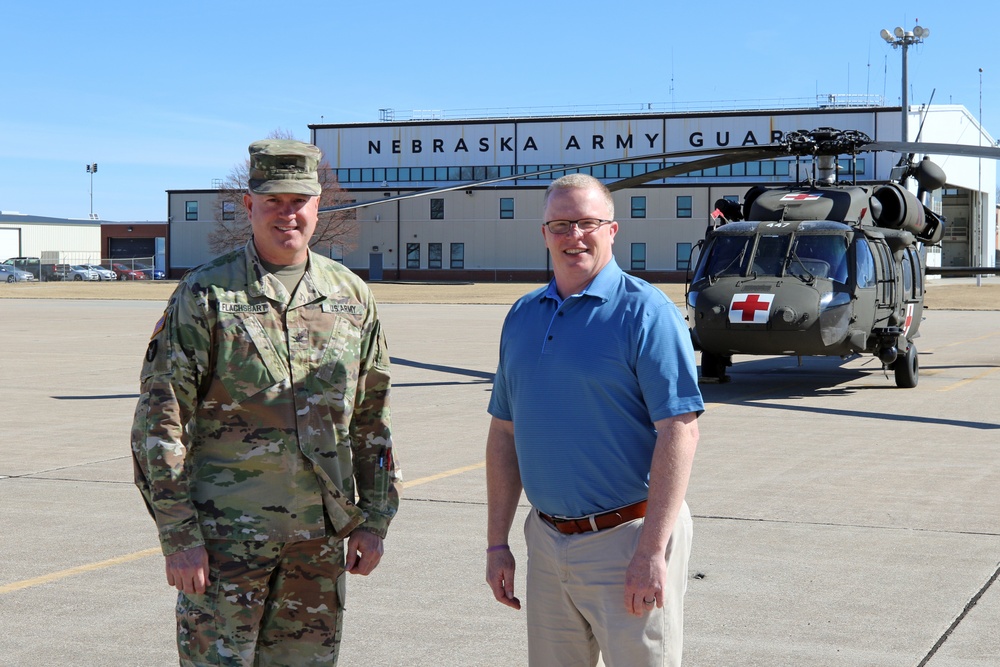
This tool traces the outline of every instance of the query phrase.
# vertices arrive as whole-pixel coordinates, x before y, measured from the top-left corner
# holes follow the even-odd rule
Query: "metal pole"
[[[983,251],[986,231],[988,227],[984,214],[982,176],[982,157],[978,161],[978,188],[976,200],[976,223],[977,233],[972,236],[974,243],[972,250],[973,260],[973,265],[982,266],[986,264]],[[979,121],[978,144],[982,147],[982,136],[983,132],[982,119],[982,79],[983,69],[979,67]],[[977,285],[981,285],[981,276],[977,276]]]
[[[908,47],[908,42],[905,39],[901,40],[902,56],[902,94],[901,101],[902,105],[901,130],[901,140],[905,142],[909,141],[908,130],[908,61],[907,57]]]

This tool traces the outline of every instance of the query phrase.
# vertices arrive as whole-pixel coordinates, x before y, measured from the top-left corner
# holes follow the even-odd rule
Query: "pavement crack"
[[[716,515],[705,515],[693,514],[693,519],[779,524],[852,528],[876,530],[906,531],[953,535],[966,535],[996,537],[1000,537],[1000,532],[953,530],[949,530],[903,526],[878,525],[874,524],[856,524],[828,521],[810,521],[745,517]]]
[[[90,461],[64,466],[56,467],[48,469],[19,474],[0,476],[0,478],[17,479],[60,479],[58,478],[47,478],[37,477],[40,475],[44,475],[56,472],[78,468],[120,460],[128,457],[124,456],[117,456],[106,459]],[[66,481],[85,481],[68,478]]]
[[[999,563],[992,575],[972,598],[968,602],[960,613],[942,635],[920,662],[915,667],[924,667],[944,644],[954,631],[975,606],[986,592],[997,580],[1000,575],[1000,564]]]

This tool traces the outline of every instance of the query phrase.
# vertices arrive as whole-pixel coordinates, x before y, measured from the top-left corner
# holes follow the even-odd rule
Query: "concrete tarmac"
[[[1000,664],[1000,421],[996,408],[1000,392],[1000,312],[928,311],[918,343],[921,372],[917,389],[898,390],[873,358],[737,358],[730,384],[702,386],[707,404],[688,498],[696,523],[686,608],[685,666],[995,667]],[[164,304],[147,301],[0,300],[0,667],[175,665],[172,589],[167,587],[153,525],[133,484],[128,439],[141,355]],[[486,408],[505,306],[384,304],[381,308],[394,361],[393,417],[404,478],[404,502],[390,532],[382,564],[370,577],[350,577],[341,665],[420,667],[526,665],[524,615],[495,603],[484,581]],[[572,404],[572,387],[551,399],[555,411]],[[516,557],[525,560],[518,522],[510,542]],[[517,594],[530,605],[520,578]]]

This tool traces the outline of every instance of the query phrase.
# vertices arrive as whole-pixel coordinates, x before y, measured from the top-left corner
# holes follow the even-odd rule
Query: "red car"
[[[118,280],[144,280],[147,278],[144,272],[130,267],[124,264],[118,263],[112,263],[111,268],[115,273]]]

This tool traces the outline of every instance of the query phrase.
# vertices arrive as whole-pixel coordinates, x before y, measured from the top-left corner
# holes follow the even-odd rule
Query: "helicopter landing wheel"
[[[909,343],[905,354],[898,357],[892,366],[897,387],[902,388],[912,388],[917,387],[919,371],[919,365],[916,347],[913,343]]]
[[[726,369],[731,363],[731,357],[717,355],[709,353],[703,350],[701,356],[701,381],[713,383],[724,383],[732,380],[726,373]]]

